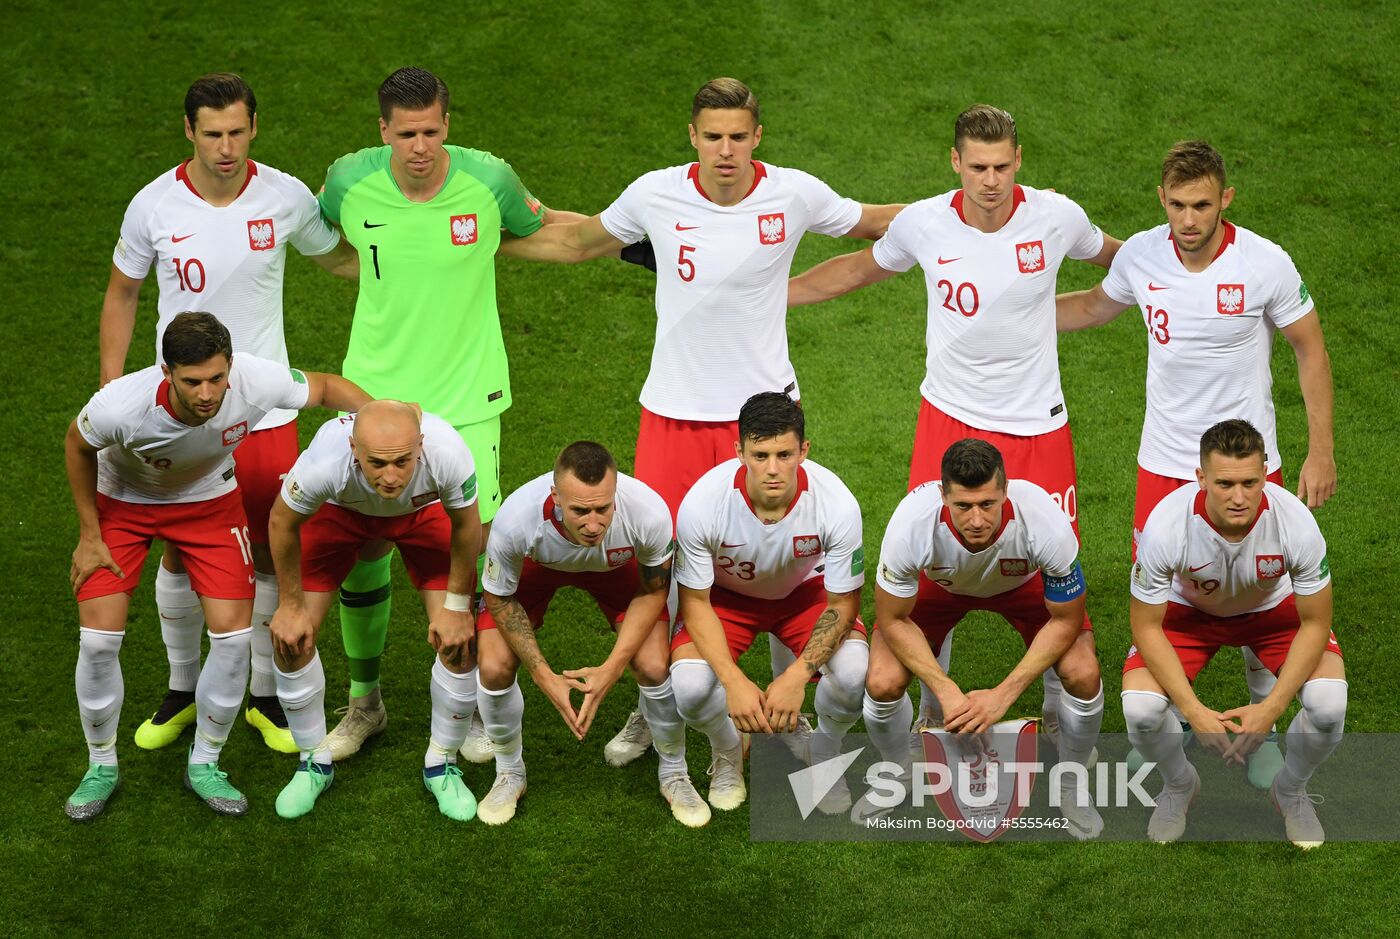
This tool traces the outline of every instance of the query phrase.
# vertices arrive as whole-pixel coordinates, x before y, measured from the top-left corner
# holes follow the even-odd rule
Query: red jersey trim
[[[1236,227],[1227,220],[1221,220],[1224,227],[1224,235],[1218,249],[1212,258],[1211,263],[1221,257],[1227,248],[1235,242],[1236,234]],[[1169,226],[1168,227],[1168,238],[1171,243],[1179,261],[1181,260],[1181,254]]]
[[[767,174],[765,165],[759,161],[751,161],[754,171],[754,178],[751,187],[740,200],[745,199],[755,191],[760,181],[765,179]],[[708,202],[713,202],[701,185],[699,177],[699,164],[695,163],[690,166],[687,176],[693,183],[698,193]]]
[[[741,464],[735,475],[733,485],[740,493],[750,511],[758,518],[758,513],[747,491],[746,483],[747,477],[747,465]],[[793,497],[784,511],[784,518],[791,511],[802,494],[808,490],[808,478],[804,468],[799,465],[797,472],[797,487]]]
[[[187,160],[176,169],[176,178],[181,182],[198,198],[202,201],[206,201],[193,184],[188,175],[187,166],[191,161]],[[253,177],[257,175],[257,164],[250,158],[247,162],[248,171],[243,184],[234,198],[236,200],[248,187]]]
[[[964,212],[964,202],[965,190],[959,189],[953,196],[950,204],[962,222],[968,224]],[[1026,201],[1024,189],[1017,183],[1013,188],[1012,212],[1007,218],[1008,223],[1014,215],[1019,205]]]
[[[156,390],[156,403],[161,407],[174,419],[183,423],[174,410],[170,402],[170,383],[168,379],[163,379]]]
[[[1205,500],[1206,494],[1204,488],[1197,493],[1193,505],[1193,512],[1202,518],[1208,524],[1210,528],[1222,537],[1227,537],[1217,527],[1209,516],[1205,508]],[[1261,497],[1261,501],[1258,512],[1244,533],[1246,537],[1253,529],[1269,506],[1267,494],[1263,493]]]
[[[989,547],[999,539],[1009,523],[1015,516],[1013,503],[1009,499],[1004,503],[1001,524],[986,547],[979,549],[975,549],[968,544],[953,523],[950,511],[946,504],[942,506],[940,513],[940,521],[947,526],[960,544],[970,552],[976,553]]]
[[[558,533],[567,541],[572,544],[577,544],[569,536],[566,529],[562,525],[556,516],[556,504],[552,494],[546,498],[543,504],[543,517],[552,524]]]

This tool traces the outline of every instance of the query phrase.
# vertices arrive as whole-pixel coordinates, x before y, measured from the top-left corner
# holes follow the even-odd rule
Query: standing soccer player
[[[677,819],[691,828],[706,825],[711,813],[690,782],[685,760],[685,727],[678,713],[669,675],[669,635],[666,605],[673,551],[672,520],[664,502],[642,482],[619,473],[611,453],[596,443],[581,440],[566,447],[557,458],[553,472],[535,478],[505,499],[488,542],[483,591],[487,610],[479,620],[480,708],[495,754],[498,775],[490,792],[480,803],[479,818],[489,824],[501,824],[513,817],[526,784],[521,738],[524,702],[515,676],[522,664],[577,738],[585,736],[602,701],[629,663],[638,683],[647,723],[654,729],[661,791]],[[554,672],[534,637],[555,592],[566,585],[588,591],[617,632],[613,650],[600,666]],[[570,689],[585,693],[577,712],[570,700]]]
[[[212,314],[187,311],[172,318],[162,336],[163,363],[112,381],[95,394],[69,428],[65,443],[67,472],[79,519],[80,535],[71,570],[81,628],[76,678],[78,708],[89,750],[89,769],[66,805],[68,816],[79,821],[101,814],[118,783],[116,739],[124,690],[119,662],[129,603],[154,537],[172,543],[182,554],[208,623],[210,652],[195,689],[196,732],[186,771],[185,784],[219,814],[242,815],[248,802],[218,768],[218,756],[247,689],[254,577],[247,522],[235,477],[233,453],[268,413],[322,406],[353,411],[369,399],[357,386],[337,376],[302,371],[243,352],[234,360],[230,334]]]
[[[476,801],[455,762],[476,705],[477,675],[470,643],[473,636],[472,598],[482,531],[476,508],[477,477],[469,448],[448,422],[400,401],[380,400],[364,406],[358,414],[327,421],[288,474],[268,524],[283,601],[270,626],[276,650],[278,691],[302,757],[299,767],[276,801],[277,814],[290,819],[307,814],[335,777],[324,712],[325,676],[315,643],[322,622],[356,557],[399,549],[414,585],[420,591],[429,623],[428,640],[437,654],[431,672],[431,727],[422,778],[444,816],[466,822],[476,815]]]
[[[1184,835],[1187,811],[1201,788],[1198,773],[1185,757],[1182,729],[1168,709],[1174,703],[1190,723],[1203,747],[1231,762],[1243,763],[1296,695],[1302,708],[1287,729],[1287,755],[1271,786],[1272,799],[1282,815],[1288,840],[1304,850],[1321,845],[1325,834],[1306,790],[1306,782],[1342,739],[1348,689],[1340,649],[1332,632],[1332,592],[1325,540],[1307,506],[1286,489],[1268,481],[1265,438],[1247,421],[1235,419],[1213,425],[1201,438],[1196,485],[1188,484],[1161,499],[1141,530],[1131,583],[1131,619],[1134,644],[1123,667],[1123,710],[1130,739],[1143,756],[1155,762],[1164,784],[1147,827],[1150,839],[1171,842]],[[1220,712],[1197,699],[1191,684],[1217,650],[1225,644],[1247,646],[1278,679],[1264,700]]]
[[[886,759],[908,767],[912,707],[905,689],[916,676],[939,698],[948,731],[982,733],[1000,720],[1029,684],[1052,667],[1065,687],[1058,700],[1060,759],[1088,767],[1102,720],[1103,692],[1092,632],[1084,614],[1086,590],[1075,533],[1058,504],[1040,487],[1026,480],[1007,479],[1000,452],[984,440],[968,438],[954,443],[942,457],[941,482],[921,484],[904,498],[889,521],[882,545],[876,591],[876,620],[863,708],[867,729]],[[934,652],[968,611],[987,610],[1000,614],[1020,633],[1028,651],[995,687],[964,692],[939,664]],[[1060,809],[1075,839],[1093,839],[1102,831],[1102,820],[1091,802],[1081,805],[1071,782],[1060,791]],[[859,825],[878,810],[862,799],[851,815]]]
[[[808,681],[821,672],[814,701],[819,723],[810,743],[812,764],[837,756],[841,738],[859,718],[869,652],[858,614],[864,567],[860,506],[836,474],[808,460],[803,410],[784,393],[767,392],[752,396],[739,411],[737,457],[706,472],[685,497],[677,519],[679,612],[672,648],[671,680],[681,717],[710,738],[713,757],[708,801],[719,810],[735,809],[746,799],[740,732],[791,733],[797,729]],[[745,675],[737,661],[760,632],[768,632],[797,658],[763,690]],[[817,806],[828,815],[850,808],[849,789],[841,782]]]
[[[1205,141],[1183,141],[1172,147],[1164,160],[1158,195],[1169,221],[1130,238],[1113,260],[1108,276],[1091,290],[1061,295],[1056,304],[1060,330],[1070,331],[1107,323],[1134,303],[1142,309],[1147,332],[1146,412],[1139,451],[1134,519],[1134,549],[1146,520],[1159,501],[1194,479],[1199,436],[1222,415],[1239,415],[1258,428],[1264,439],[1268,481],[1283,485],[1271,386],[1270,358],[1275,332],[1281,332],[1295,353],[1309,432],[1309,449],[1298,476],[1297,496],[1316,509],[1336,491],[1336,467],[1333,455],[1333,387],[1329,360],[1315,304],[1289,255],[1279,246],[1222,218],[1236,191],[1227,186],[1224,158]],[[1249,756],[1248,777],[1256,787],[1267,790],[1284,761],[1273,732],[1268,741]],[[1256,704],[1270,696],[1276,679],[1246,646],[1243,650],[1251,699]]]
[[[159,364],[163,332],[176,314],[192,310],[211,311],[228,328],[236,351],[287,364],[283,325],[283,278],[288,244],[333,273],[354,278],[357,258],[321,216],[314,196],[298,179],[247,158],[257,131],[255,93],[239,75],[224,73],[202,76],[191,85],[185,97],[185,135],[193,144],[193,156],[144,187],[126,209],[101,314],[100,381],[103,386],[122,374],[135,322],[141,285],[154,266],[159,290],[155,353]],[[267,544],[267,518],[282,476],[296,459],[298,444],[295,410],[275,409],[255,425],[236,453],[238,485],[247,517],[255,570],[250,696],[244,719],[259,729],[269,748],[295,752],[276,694],[267,624],[279,601]],[[170,744],[195,720],[194,696],[200,668],[202,607],[178,553],[167,542],[156,580],[156,596],[170,669],[169,692],[153,716],[137,728],[136,744],[150,750]]]
[[[938,477],[941,455],[957,440],[973,436],[991,442],[1003,454],[1007,475],[1034,483],[1050,493],[1078,530],[1076,476],[1073,446],[1060,380],[1055,331],[1055,286],[1058,268],[1069,257],[1107,268],[1121,243],[1093,226],[1083,209],[1065,196],[1015,183],[1022,157],[1014,119],[1003,109],[981,104],[966,109],[956,120],[950,161],[962,187],[910,206],[891,223],[887,234],[869,249],[826,261],[790,281],[789,305],[813,304],[888,278],[918,265],[923,269],[928,293],[927,362],[911,462],[909,489]],[[1045,726],[1052,736],[1056,733],[1058,682],[1052,670],[1046,673]],[[925,719],[933,719],[934,695],[923,694]],[[938,653],[945,672],[951,650],[949,642]]]

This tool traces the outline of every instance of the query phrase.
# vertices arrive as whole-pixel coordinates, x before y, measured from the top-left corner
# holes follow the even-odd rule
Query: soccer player
[[[1316,509],[1336,491],[1336,467],[1333,455],[1333,387],[1329,360],[1315,304],[1288,254],[1275,244],[1222,218],[1236,191],[1227,185],[1224,158],[1205,141],[1184,141],[1173,146],[1164,159],[1158,195],[1168,222],[1130,237],[1114,259],[1106,279],[1090,290],[1060,295],[1056,308],[1061,331],[1106,324],[1133,304],[1140,306],[1147,329],[1146,411],[1139,450],[1134,518],[1134,547],[1149,514],[1164,497],[1193,480],[1197,463],[1196,440],[1221,415],[1236,414],[1250,421],[1264,437],[1268,481],[1283,485],[1271,385],[1270,356],[1275,332],[1281,332],[1294,351],[1309,430],[1309,448],[1298,477],[1297,496]],[[1272,732],[1270,739],[1250,756],[1247,776],[1257,788],[1268,789],[1284,760]],[[1245,647],[1246,676],[1253,704],[1271,695],[1275,676]]]
[[[1182,730],[1168,708],[1174,703],[1190,723],[1203,747],[1230,762],[1243,763],[1296,695],[1302,707],[1288,728],[1285,762],[1270,786],[1273,800],[1283,817],[1288,840],[1304,850],[1321,845],[1325,833],[1305,789],[1308,779],[1342,739],[1348,687],[1340,649],[1332,632],[1332,593],[1325,541],[1307,505],[1283,487],[1269,481],[1264,436],[1246,420],[1232,419],[1211,426],[1201,438],[1196,482],[1173,491],[1155,506],[1142,530],[1132,575],[1130,614],[1134,644],[1124,665],[1122,702],[1130,740],[1147,759],[1154,761],[1165,782],[1148,825],[1148,837],[1157,842],[1177,841],[1185,831],[1187,811],[1200,789],[1199,776],[1184,754]],[[1247,645],[1278,680],[1265,700],[1221,711],[1198,700],[1191,683],[1221,645]]]
[[[195,689],[196,731],[184,783],[219,814],[242,815],[248,802],[218,767],[219,754],[248,684],[254,574],[246,518],[235,478],[233,452],[268,413],[322,406],[353,411],[369,399],[360,388],[340,377],[302,371],[246,353],[233,357],[231,335],[211,313],[183,312],[173,318],[162,335],[162,363],[111,381],[94,395],[68,429],[65,446],[67,472],[81,532],[70,572],[81,627],[76,675],[78,708],[89,751],[89,768],[64,808],[75,821],[100,815],[119,782],[115,741],[124,693],[119,658],[131,595],[154,537],[170,542],[180,551],[201,601],[211,647]]]
[[[447,421],[399,401],[379,400],[363,407],[357,415],[328,420],[287,475],[270,520],[270,537],[282,598],[271,627],[276,654],[278,691],[302,758],[297,770],[276,800],[276,811],[285,819],[305,815],[335,778],[324,713],[325,677],[315,642],[339,586],[359,556],[399,550],[414,586],[420,591],[428,621],[428,641],[437,654],[431,670],[431,725],[422,778],[444,816],[464,822],[475,817],[477,805],[455,762],[476,704],[477,678],[471,643],[474,631],[471,606],[482,533],[476,503],[477,477],[470,449]]]
[[[642,482],[618,472],[612,454],[596,443],[581,440],[564,448],[551,471],[525,484],[505,500],[488,541],[483,592],[487,611],[479,619],[478,645],[481,673],[480,709],[495,753],[497,776],[491,791],[480,803],[479,818],[490,825],[511,820],[526,784],[521,738],[524,701],[515,675],[522,664],[577,738],[585,736],[602,701],[629,662],[641,690],[641,703],[656,740],[661,791],[677,819],[689,827],[702,827],[710,818],[709,808],[690,782],[685,760],[685,728],[677,711],[669,674],[669,627],[666,605],[673,553],[672,520],[664,501]],[[554,672],[534,636],[556,591],[565,585],[588,591],[618,633],[612,651],[600,666]],[[571,689],[585,693],[577,711],[570,700]]]
[[[1047,489],[1078,530],[1075,460],[1058,367],[1055,330],[1055,286],[1058,269],[1067,256],[1107,268],[1121,243],[1093,226],[1082,208],[1065,196],[1015,183],[1022,157],[1014,118],[1000,108],[977,103],[958,115],[950,161],[961,187],[912,205],[892,222],[886,235],[870,248],[826,261],[790,281],[789,305],[813,304],[888,278],[919,264],[923,269],[928,294],[927,361],[911,462],[909,489],[938,477],[941,455],[957,440],[973,436],[993,443],[1003,455],[1007,474]],[[1056,734],[1058,682],[1053,670],[1047,673],[1043,715],[1047,732]],[[921,700],[924,719],[936,723],[935,697],[925,688]],[[952,640],[939,652],[941,667],[946,671]]]
[[[819,723],[811,741],[811,763],[836,757],[842,737],[859,717],[869,651],[858,615],[864,567],[860,506],[835,473],[806,459],[809,449],[802,409],[783,392],[763,392],[748,398],[738,414],[737,457],[704,474],[683,500],[677,522],[680,611],[672,644],[671,680],[681,717],[709,737],[713,756],[708,802],[721,811],[737,808],[746,799],[740,732],[790,733],[796,731],[808,682],[821,672],[814,701]],[[741,670],[737,661],[761,631],[785,645],[797,659],[764,690]],[[850,791],[841,782],[817,806],[828,815],[850,808]]]
[[[144,187],[126,208],[101,314],[100,381],[103,386],[122,374],[136,318],[140,288],[154,266],[159,292],[155,355],[159,364],[163,331],[177,313],[193,310],[212,312],[229,330],[236,351],[287,364],[283,326],[283,276],[288,244],[332,273],[355,277],[356,256],[320,215],[315,198],[300,180],[247,158],[258,129],[254,91],[238,74],[220,73],[197,78],[185,95],[184,133],[193,144],[193,156]],[[267,546],[267,517],[283,475],[297,457],[296,411],[277,408],[256,424],[236,452],[238,488],[244,503],[253,554],[255,584],[250,693],[245,719],[260,731],[267,746],[287,753],[295,750],[276,696],[267,623],[277,605],[276,583]],[[152,750],[172,743],[195,719],[195,691],[200,669],[202,608],[177,551],[167,542],[154,589],[170,668],[168,696],[136,733],[137,745]]]
[[[882,543],[876,589],[876,618],[863,710],[868,731],[886,759],[908,766],[912,707],[905,689],[916,676],[939,698],[947,731],[981,733],[1000,720],[1029,684],[1052,667],[1060,678],[1058,746],[1061,760],[1088,766],[1102,721],[1103,694],[1092,631],[1084,614],[1086,587],[1078,556],[1080,546],[1067,516],[1045,490],[1028,480],[1008,479],[1000,452],[985,440],[970,438],[955,442],[941,458],[941,482],[921,484],[904,498],[889,521]],[[1000,613],[1020,634],[1028,650],[995,687],[964,692],[939,664],[934,652],[963,617],[973,609]],[[1092,803],[1080,804],[1071,776],[1065,775],[1060,796],[1061,811],[1075,839],[1093,839],[1102,831],[1102,820]],[[851,814],[860,825],[878,810],[862,799]]]
[[[879,238],[903,205],[865,205],[840,196],[822,181],[802,171],[761,162],[753,158],[763,134],[758,103],[750,88],[734,78],[716,78],[703,85],[693,98],[689,133],[696,161],[651,172],[635,180],[604,212],[581,223],[552,228],[524,242],[503,242],[502,253],[553,261],[582,261],[646,236],[659,258],[655,300],[657,323],[650,369],[640,395],[642,410],[635,460],[635,474],[664,498],[674,516],[691,485],[714,466],[731,458],[740,406],[755,392],[781,388],[795,400],[801,396],[786,342],[786,282],[801,236],[810,231],[834,237]],[[779,676],[794,661],[780,643],[770,643],[773,674]],[[646,750],[645,728],[635,714],[618,738],[631,738]]]

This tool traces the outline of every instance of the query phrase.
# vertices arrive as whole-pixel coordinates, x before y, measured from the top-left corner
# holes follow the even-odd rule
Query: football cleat
[[[75,821],[91,820],[102,813],[119,784],[119,771],[116,765],[91,763],[78,787],[68,799],[65,805],[65,812],[69,818]]]
[[[942,729],[944,725],[941,718],[921,712],[918,716],[912,728],[912,733],[916,734],[920,734]]]
[[[245,796],[228,782],[227,774],[219,770],[217,763],[189,763],[186,767],[184,783],[191,790],[217,813],[229,816],[242,816],[248,812],[248,802]]]
[[[299,752],[299,748],[293,739],[279,699],[275,696],[250,696],[244,716],[247,723],[260,731],[264,744],[275,751],[290,754]]]
[[[747,791],[743,774],[743,765],[741,751],[737,749],[732,751],[715,751],[708,771],[711,781],[708,796],[708,800],[711,806],[722,811],[729,811],[737,808],[746,801]]]
[[[1068,824],[1068,831],[1076,840],[1083,841],[1096,839],[1102,832],[1104,823],[1102,818],[1090,798],[1084,805],[1078,805],[1076,787],[1072,784],[1066,785],[1062,784],[1060,792],[1060,802],[1059,811]]]
[[[1294,793],[1286,793],[1280,790],[1276,782],[1271,785],[1271,799],[1284,820],[1286,835],[1291,843],[1305,851],[1321,846],[1325,839],[1324,832],[1314,806],[1324,801],[1321,796],[1308,794],[1304,788]]]
[[[622,767],[643,756],[652,744],[652,732],[640,710],[633,710],[619,732],[605,745],[604,754],[606,762],[615,767]]]
[[[302,760],[291,780],[278,794],[275,804],[276,813],[283,818],[290,819],[300,817],[310,812],[319,796],[332,785],[334,774],[333,764],[324,764],[309,760]]]
[[[849,815],[851,822],[862,827],[866,827],[869,821],[890,814],[897,806],[883,806],[875,804],[871,797],[876,790],[871,786],[863,796],[852,805]],[[904,788],[908,793],[911,775],[909,769],[903,769],[893,779],[901,783]]]
[[[799,714],[796,729],[792,732],[778,733],[778,737],[793,756],[805,765],[809,763],[811,758],[811,747],[814,730],[807,714]]]
[[[459,750],[461,756],[469,762],[478,764],[491,762],[495,757],[481,717],[479,711],[474,711],[469,724],[467,736]]]
[[[1170,843],[1179,840],[1185,832],[1187,813],[1200,792],[1200,780],[1196,769],[1188,764],[1191,780],[1189,785],[1178,790],[1165,785],[1156,800],[1156,806],[1149,820],[1148,827],[1148,838],[1158,843]]]
[[[162,748],[176,741],[187,727],[191,726],[196,721],[196,706],[193,692],[176,691],[170,690],[154,715],[139,726],[135,734],[135,744],[144,749],[153,750]]]
[[[434,797],[442,814],[456,821],[469,821],[477,815],[478,807],[477,801],[465,783],[461,770],[454,763],[444,763],[423,770],[422,778],[425,786]]]
[[[832,816],[845,814],[852,810],[853,804],[852,795],[844,776],[838,778],[834,784],[821,799],[817,804],[816,809],[824,815]]]
[[[673,816],[685,826],[693,828],[704,827],[711,820],[711,811],[709,805],[701,797],[686,774],[682,773],[661,780],[660,787],[661,793],[670,806]]]
[[[1041,715],[1041,730],[1047,738],[1056,749],[1058,755],[1060,741],[1058,714],[1053,711],[1043,711]],[[1097,746],[1092,749],[1085,763],[1086,769],[1091,770],[1096,766],[1098,757]],[[1138,766],[1142,761],[1138,756]],[[1135,767],[1131,771],[1136,772]]]
[[[1257,789],[1270,790],[1276,777],[1284,764],[1283,754],[1278,744],[1276,731],[1271,731],[1265,742],[1247,758],[1247,779]]]
[[[337,709],[335,713],[345,715],[334,729],[324,739],[334,761],[340,761],[356,754],[370,737],[383,732],[387,725],[387,716],[380,693],[377,687],[365,696],[351,697],[348,706]]]
[[[499,771],[491,789],[479,805],[477,813],[480,820],[487,825],[501,825],[511,820],[516,814],[518,802],[526,790],[526,777],[523,769]]]

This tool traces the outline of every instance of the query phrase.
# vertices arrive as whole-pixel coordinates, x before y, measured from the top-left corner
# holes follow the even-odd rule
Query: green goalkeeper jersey
[[[374,396],[414,401],[459,427],[500,415],[511,403],[507,361],[496,302],[494,261],[502,227],[519,236],[531,235],[543,224],[544,209],[525,188],[508,163],[486,152],[446,145],[450,168],[442,189],[427,203],[412,202],[402,194],[390,171],[390,147],[368,148],[342,157],[331,166],[319,198],[322,212],[358,251],[360,264],[359,292],[342,373]]]

